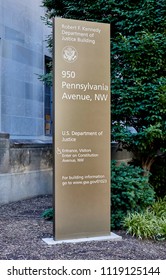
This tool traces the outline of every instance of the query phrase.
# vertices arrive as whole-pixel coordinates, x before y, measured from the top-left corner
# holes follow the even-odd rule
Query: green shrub
[[[129,213],[124,219],[124,226],[127,230],[127,233],[131,234],[139,238],[151,238],[155,239],[160,240],[166,239],[166,199],[165,197],[162,201],[161,199],[153,204],[152,207],[148,208],[141,213]]]
[[[130,212],[140,212],[148,206],[150,206],[154,201],[155,193],[152,187],[148,182],[149,178],[148,174],[145,175],[143,171],[140,167],[136,167],[128,165],[122,163],[121,165],[117,166],[115,161],[112,161],[111,192],[111,225],[112,229],[118,229],[122,227],[124,217]]]
[[[42,214],[41,217],[47,220],[52,220],[53,218],[53,208],[48,208],[50,209],[46,209]]]
[[[150,208],[150,209],[154,214],[156,216],[160,218],[166,218],[166,196],[162,199],[160,198],[153,204],[152,205]]]

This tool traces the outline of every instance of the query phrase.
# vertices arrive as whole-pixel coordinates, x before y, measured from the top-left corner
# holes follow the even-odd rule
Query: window
[[[53,119],[52,112],[52,105],[53,95],[52,86],[45,84],[45,135],[50,136],[48,135],[52,135],[52,128],[53,124],[52,117]],[[51,58],[47,56],[45,56],[45,74],[49,73],[50,71],[50,66],[49,64],[51,60]]]

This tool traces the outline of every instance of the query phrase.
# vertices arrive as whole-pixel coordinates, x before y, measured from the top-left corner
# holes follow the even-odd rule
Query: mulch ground
[[[141,260],[166,260],[166,241],[143,240],[137,239],[129,235],[126,235],[125,231],[115,231],[113,232],[123,237],[122,241],[101,241],[78,243],[73,243],[53,245],[47,245],[41,238],[52,237],[53,228],[52,223],[41,218],[41,213],[46,209],[52,207],[52,196],[41,196],[35,198],[23,200],[24,201],[15,202],[0,206],[0,259],[3,260],[74,260]]]

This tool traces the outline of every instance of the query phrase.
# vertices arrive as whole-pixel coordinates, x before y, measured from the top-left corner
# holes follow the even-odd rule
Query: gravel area
[[[160,260],[166,260],[166,241],[142,240],[137,239],[129,235],[126,235],[125,231],[115,231],[113,232],[123,237],[122,241],[101,241],[78,243],[73,243],[53,245],[47,245],[41,238],[52,237],[52,222],[41,219],[41,213],[46,209],[52,206],[52,196],[39,196],[39,197],[23,200],[24,201],[15,202],[0,206],[0,259],[3,260],[74,260],[131,260]]]

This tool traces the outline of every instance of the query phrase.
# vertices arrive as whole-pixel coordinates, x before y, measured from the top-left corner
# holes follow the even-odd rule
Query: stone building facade
[[[41,16],[45,13],[41,5],[41,0],[1,0],[0,3],[0,204],[33,196],[40,194],[51,193],[52,183],[51,179],[52,175],[52,142],[51,137],[45,136],[51,134],[47,124],[47,131],[46,128],[46,119],[50,121],[50,115],[51,101],[48,88],[44,87],[43,83],[39,80],[38,75],[43,74],[46,70],[46,62],[50,55],[46,47],[45,38],[52,31],[42,23]]]
[[[45,93],[43,84],[38,78],[38,74],[43,74],[45,67],[45,58],[48,54],[45,44],[46,35],[50,32],[41,20],[44,11],[41,5],[41,0],[1,0],[0,3],[0,83],[0,101],[1,105],[0,110],[0,130],[8,133],[14,136],[30,136],[37,137],[45,134],[44,127],[44,109]]]

